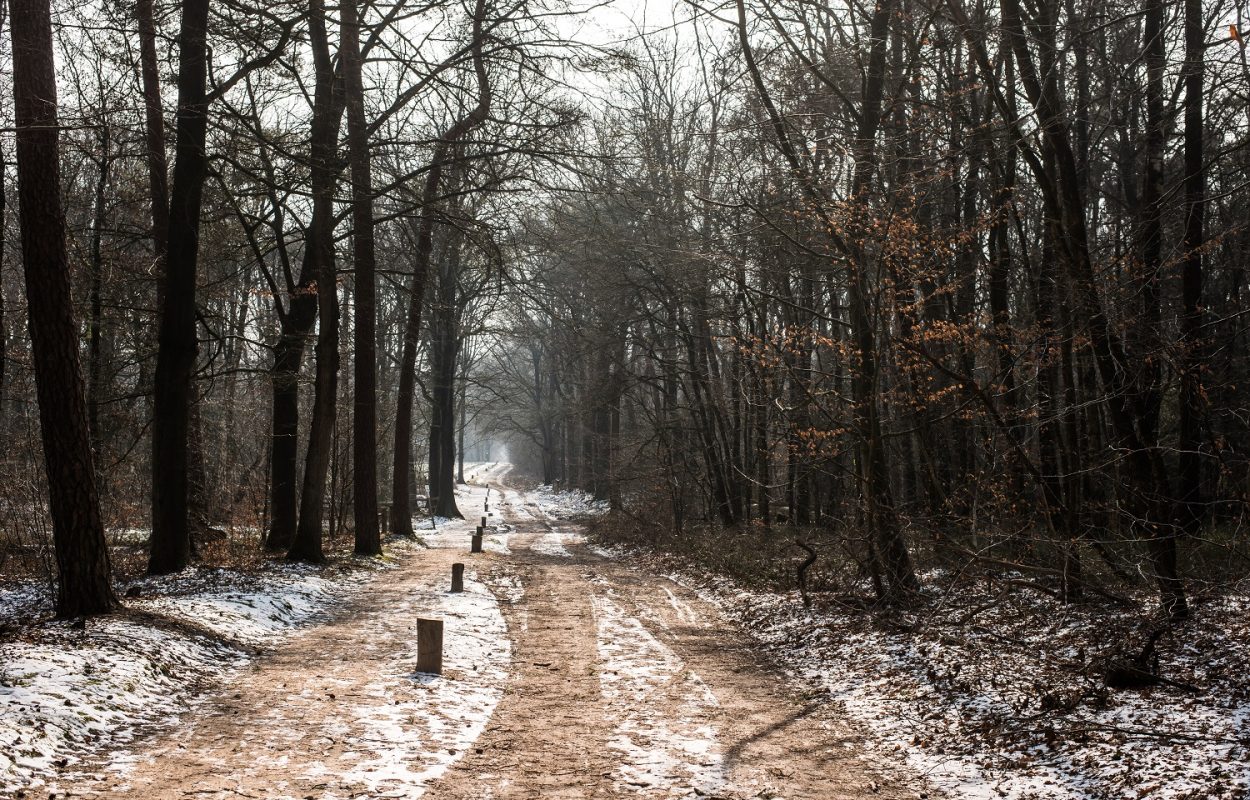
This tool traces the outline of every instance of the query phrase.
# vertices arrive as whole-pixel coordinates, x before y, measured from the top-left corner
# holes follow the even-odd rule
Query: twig
[[[816,551],[802,540],[796,539],[794,544],[805,551],[808,555],[806,559],[797,567],[797,581],[800,594],[803,603],[806,608],[811,608],[811,601],[807,591],[806,580],[806,572],[813,565],[817,559],[817,555]]]

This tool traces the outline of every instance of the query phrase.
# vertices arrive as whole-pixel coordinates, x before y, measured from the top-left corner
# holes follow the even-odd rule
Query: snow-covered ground
[[[742,625],[801,687],[821,687],[830,702],[861,726],[872,761],[899,763],[926,777],[936,792],[962,800],[1051,800],[1119,798],[1243,800],[1250,796],[1250,683],[1244,666],[1250,662],[1250,601],[1240,596],[1198,606],[1176,642],[1160,641],[1164,675],[1201,687],[1197,694],[1165,686],[1139,691],[1110,691],[1102,686],[1098,661],[1120,648],[1133,625],[1108,626],[1109,610],[1067,606],[1033,594],[987,600],[969,620],[927,619],[911,634],[877,626],[864,614],[804,608],[799,595],[748,591],[726,579],[681,569],[668,577],[690,587]]]
[[[503,693],[511,658],[511,647],[504,618],[492,593],[469,572],[462,594],[448,594],[434,589],[403,603],[419,603],[422,612],[444,620],[444,676],[417,675],[425,691],[415,700],[387,704],[384,699],[397,696],[396,682],[412,680],[413,664],[401,662],[401,669],[379,678],[366,690],[366,695],[383,701],[358,705],[356,713],[364,733],[347,739],[347,743],[359,751],[343,776],[348,781],[367,788],[370,796],[418,797],[480,736]]]
[[[717,741],[717,730],[709,719],[719,704],[710,690],[673,650],[657,640],[640,620],[626,612],[613,598],[610,588],[593,597],[602,695],[614,725],[614,735],[609,744],[619,758],[615,777],[622,790],[669,789],[672,796],[710,796],[725,783],[725,773]]]
[[[535,506],[546,517],[556,520],[563,520],[583,518],[605,514],[608,509],[607,501],[595,501],[593,496],[580,490],[557,490],[548,484],[524,493],[526,502]]]
[[[173,723],[188,707],[195,689],[219,681],[253,657],[257,648],[270,646],[324,612],[331,603],[346,596],[370,574],[370,569],[322,569],[282,564],[257,574],[195,568],[176,576],[144,579],[124,588],[138,590],[140,597],[126,599],[129,610],[146,615],[91,619],[79,623],[55,622],[32,628],[0,646],[0,792],[39,784],[50,775],[70,771],[83,757],[131,740],[138,726]],[[0,619],[16,619],[51,605],[46,591],[26,584],[0,592]]]
[[[555,528],[541,536],[531,544],[531,550],[546,555],[565,558],[572,558],[572,553],[567,549],[566,544],[581,542],[584,538],[581,534],[575,531],[571,531]]]

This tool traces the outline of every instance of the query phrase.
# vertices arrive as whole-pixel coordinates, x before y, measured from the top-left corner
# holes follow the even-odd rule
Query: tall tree
[[[111,584],[110,563],[99,506],[78,349],[78,327],[74,318],[69,279],[65,218],[61,200],[56,83],[49,0],[12,0],[11,19],[20,225],[28,311],[58,576],[56,612],[61,617],[106,613],[118,606]]]
[[[326,8],[324,0],[312,0],[310,6],[309,31],[313,54],[315,82],[311,159],[313,214],[308,233],[305,268],[313,278],[319,327],[315,352],[314,400],[300,501],[298,526],[287,556],[292,560],[316,563],[323,561],[322,528],[325,495],[336,412],[339,359],[339,310],[334,244],[334,189],[338,175],[336,147],[342,114],[335,97],[336,78],[329,45]]]
[[[1179,455],[1178,495],[1182,504],[1182,524],[1192,533],[1201,523],[1203,503],[1202,478],[1202,431],[1205,403],[1203,387],[1203,373],[1207,361],[1204,345],[1202,294],[1204,281],[1203,252],[1206,209],[1206,178],[1203,100],[1205,48],[1202,0],[1184,0],[1184,34],[1185,50],[1184,73],[1184,220],[1180,327],[1181,339],[1181,384],[1178,399],[1179,433],[1178,445]]]
[[[355,553],[363,555],[381,554],[377,501],[377,424],[376,273],[373,194],[368,127],[366,123],[360,45],[361,22],[355,0],[345,0],[341,5],[342,56],[348,128],[348,156],[351,166],[353,235],[355,336],[353,422],[353,508],[355,528]]]
[[[489,118],[492,92],[485,61],[484,34],[487,8],[485,0],[477,0],[473,12],[471,48],[473,67],[477,83],[476,104],[443,132],[435,146],[421,197],[421,213],[418,225],[415,260],[408,296],[408,307],[403,339],[396,413],[392,479],[392,530],[399,535],[413,535],[411,495],[410,491],[413,414],[416,380],[416,353],[420,335],[421,318],[434,243],[434,228],[439,214],[438,207],[444,172],[454,145]]]
[[[203,191],[207,165],[206,147],[208,100],[206,91],[208,54],[207,39],[209,0],[184,0],[179,38],[178,98],[174,173],[170,199],[168,246],[163,265],[163,286],[158,333],[152,432],[152,531],[148,571],[156,575],[185,569],[191,556],[188,438],[193,398],[192,378],[198,349],[196,326],[196,283]]]

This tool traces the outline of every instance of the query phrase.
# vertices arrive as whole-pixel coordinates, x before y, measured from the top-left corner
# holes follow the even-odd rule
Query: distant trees
[[[908,602],[922,584],[914,563],[1010,564],[1039,578],[1041,588],[1076,601],[1089,581],[1121,580],[1140,559],[1168,616],[1187,614],[1183,548],[1244,547],[1243,537],[1227,538],[1244,515],[1247,426],[1234,420],[1247,363],[1240,330],[1242,256],[1226,244],[1243,237],[1229,213],[1245,206],[1231,152],[1244,150],[1244,113],[1219,90],[1239,75],[1240,43],[1202,26],[1219,15],[1211,3],[958,3],[938,9],[905,2],[852,7],[783,0],[736,3],[736,20],[699,17],[684,33],[650,39],[630,52],[624,85],[598,139],[613,145],[582,160],[576,199],[555,198],[528,240],[539,256],[526,267],[526,312],[519,316],[512,426],[523,430],[541,474],[595,491],[609,480],[635,504],[662,503],[675,529],[785,525],[824,533],[830,547],[849,553],[883,602]],[[595,454],[605,436],[615,443],[608,459]],[[599,316],[618,321],[595,339]],[[1215,139],[1225,156],[1210,160]]]
[[[15,55],[15,147],[18,157],[27,305],[11,267],[2,276],[0,430],[19,438],[34,395],[46,428],[49,473],[79,470],[78,407],[102,493],[82,525],[56,515],[92,505],[88,480],[57,479],[51,508],[57,539],[85,556],[59,564],[69,588],[108,571],[103,530],[151,526],[148,569],[173,572],[242,530],[272,553],[315,563],[344,528],[361,555],[380,552],[382,528],[409,535],[427,484],[431,512],[451,516],[467,429],[512,431],[514,455],[545,480],[582,487],[623,512],[645,507],[675,532],[811,542],[839,554],[882,604],[917,602],[933,564],[1013,565],[1065,600],[1147,573],[1166,613],[1185,615],[1189,580],[1217,571],[1219,548],[1241,549],[1249,463],[1247,358],[1245,62],[1242,33],[1216,27],[1236,9],[1225,1],[952,2],[938,7],[902,0],[859,6],[792,0],[741,0],[725,19],[698,11],[670,32],[594,52],[560,41],[543,6],[482,0],[454,7],[180,2],[171,16],[141,0],[132,7],[68,3],[48,19],[52,67]],[[43,123],[59,78],[61,151]],[[60,209],[43,195],[26,202],[31,182],[62,187]],[[42,36],[25,17],[10,20],[13,36]],[[603,79],[604,97],[563,88]],[[8,464],[19,473],[33,465],[20,447]],[[28,314],[33,351],[13,332]],[[95,587],[90,609],[112,606]]]
[[[389,486],[394,415],[406,376],[407,442],[426,416],[414,400],[431,298],[414,296],[407,277],[442,271],[460,316],[470,295],[446,260],[462,257],[452,235],[462,221],[445,216],[472,173],[474,204],[527,177],[548,138],[571,120],[540,66],[555,54],[546,16],[528,5],[476,3],[461,17],[437,10],[438,42],[410,40],[410,21],[431,11],[414,6],[231,5],[186,0],[165,16],[147,2],[128,8],[80,3],[61,17],[83,36],[63,36],[46,12],[38,52],[61,48],[18,93],[18,146],[24,198],[31,184],[66,187],[63,214],[49,191],[36,208],[23,200],[24,251],[29,301],[5,322],[30,312],[43,418],[59,420],[46,444],[57,542],[77,555],[60,559],[66,614],[112,608],[105,528],[144,528],[140,505],[150,502],[149,572],[177,572],[200,554],[211,557],[223,532],[260,528],[266,549],[300,560],[319,561],[347,515],[359,554],[380,552],[379,477]],[[469,377],[454,324],[441,373],[452,375],[440,402],[449,465],[463,445]],[[24,406],[26,384],[4,371],[0,411]],[[55,115],[56,62],[62,65],[71,122],[62,133]],[[412,446],[405,447],[401,509],[409,509],[398,529],[411,531]],[[424,221],[429,241],[424,264],[401,242]],[[470,235],[473,248],[497,248],[492,236],[515,221],[509,217]],[[311,398],[304,382],[304,350],[316,338]],[[108,487],[101,505],[90,473],[79,472],[84,455]],[[506,96],[505,117],[490,120],[491,96]],[[339,381],[340,360],[352,367],[353,383]],[[78,363],[89,368],[89,397],[84,394]],[[71,315],[77,302],[85,323],[80,335]],[[504,172],[482,166],[498,156],[508,163]],[[264,442],[247,434],[264,427],[272,433]],[[434,173],[431,192],[412,191]],[[57,159],[58,134],[72,144]],[[404,361],[405,326],[414,340]],[[173,71],[165,47],[177,43]],[[137,30],[133,49],[123,31]]]

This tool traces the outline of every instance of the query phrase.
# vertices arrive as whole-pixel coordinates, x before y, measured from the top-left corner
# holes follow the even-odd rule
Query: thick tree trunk
[[[118,604],[111,585],[109,556],[103,530],[88,428],[85,394],[79,363],[78,334],[71,296],[64,213],[61,201],[56,87],[49,0],[12,0],[10,5],[19,195],[19,212],[30,331],[58,576],[56,611],[61,618],[111,612]]]
[[[298,521],[298,455],[299,377],[307,335],[316,314],[316,297],[306,293],[293,298],[289,310],[282,319],[279,339],[274,348],[274,362],[270,372],[272,395],[270,457],[270,522],[265,541],[266,549],[275,552],[287,552],[293,542]]]
[[[355,308],[355,337],[353,427],[353,503],[355,534],[355,553],[363,555],[379,555],[381,550],[377,505],[377,374],[376,351],[376,270],[371,169],[367,126],[365,118],[360,47],[360,24],[355,0],[344,0],[341,6],[342,51],[348,124],[349,159],[351,164]]]
[[[169,239],[164,266],[164,295],[160,310],[152,433],[152,527],[149,572],[156,575],[181,570],[188,564],[191,554],[188,502],[189,485],[187,441],[192,395],[192,375],[197,353],[195,292],[203,185],[207,166],[206,143],[207,121],[207,29],[209,0],[184,0],[179,46],[178,103],[174,174],[169,215]]]

